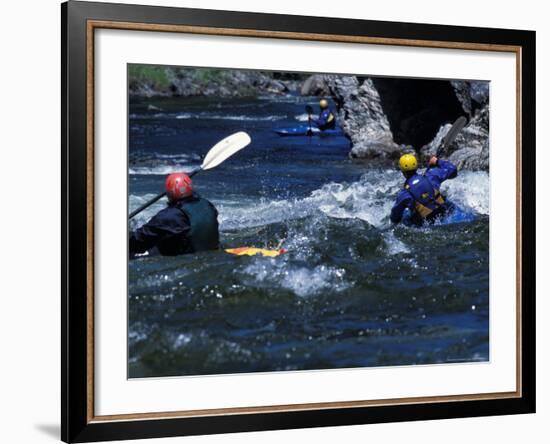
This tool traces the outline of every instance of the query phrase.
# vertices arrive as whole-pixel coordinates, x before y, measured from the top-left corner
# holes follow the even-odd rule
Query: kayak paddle
[[[251,142],[250,136],[245,132],[241,131],[233,134],[223,139],[213,146],[206,155],[200,167],[186,174],[190,177],[192,177],[200,171],[207,170],[214,168],[245,147]],[[129,220],[166,195],[166,192],[162,192],[129,214]]]
[[[459,132],[463,129],[467,122],[467,120],[464,116],[460,116],[454,123],[450,129],[444,137],[441,143],[436,152],[435,157],[439,157],[444,149],[454,141]]]
[[[308,131],[307,135],[311,138],[312,134],[311,121],[311,116],[313,113],[313,109],[310,105],[307,105],[306,104],[305,109],[308,114]]]

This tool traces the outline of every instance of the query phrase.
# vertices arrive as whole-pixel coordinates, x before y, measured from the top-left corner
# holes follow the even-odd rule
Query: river
[[[218,207],[223,247],[251,246],[273,248],[281,243],[288,252],[277,258],[239,257],[216,251],[177,257],[147,257],[129,261],[128,327],[129,377],[173,376],[485,361],[489,359],[489,175],[484,172],[461,171],[456,179],[446,182],[441,190],[461,209],[460,215],[428,228],[393,227],[388,218],[392,203],[403,182],[401,172],[387,166],[377,166],[348,159],[349,141],[343,137],[279,137],[272,129],[307,123],[304,105],[316,105],[315,99],[288,96],[247,99],[152,99],[129,103],[129,211],[162,191],[166,173],[189,170],[199,165],[207,150],[223,137],[241,129],[249,133],[253,143],[217,168],[194,176],[195,190]],[[160,201],[130,221],[130,229],[136,229],[166,204]]]

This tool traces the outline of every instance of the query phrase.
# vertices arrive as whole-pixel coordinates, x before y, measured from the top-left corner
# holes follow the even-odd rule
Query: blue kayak
[[[321,137],[330,136],[342,136],[344,135],[343,131],[339,128],[322,130],[314,126],[311,127],[303,125],[303,126],[292,127],[282,128],[278,128],[274,130],[278,135],[283,136],[317,136]]]

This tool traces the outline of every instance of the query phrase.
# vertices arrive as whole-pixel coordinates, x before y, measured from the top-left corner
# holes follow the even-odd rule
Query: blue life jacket
[[[330,108],[325,108],[327,109],[322,110],[318,118],[313,120],[317,127],[322,130],[329,129],[334,129],[336,126],[336,119],[334,114]]]
[[[438,189],[434,188],[431,182],[424,176],[414,175],[405,182],[404,188],[410,193],[414,200],[415,204],[413,209],[415,213],[423,219],[432,219],[446,210],[445,205],[445,200]]]
[[[398,193],[395,203],[391,210],[390,219],[393,223],[397,223],[401,222],[406,210],[410,210],[412,213],[411,223],[420,225],[426,220],[430,222],[447,211],[453,208],[453,205],[445,200],[439,191],[442,183],[457,176],[457,169],[455,165],[448,161],[440,159],[435,167],[428,168],[423,176],[416,173],[407,179],[402,190]]]

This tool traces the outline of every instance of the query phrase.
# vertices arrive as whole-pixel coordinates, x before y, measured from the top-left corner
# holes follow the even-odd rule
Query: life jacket
[[[431,219],[442,213],[446,210],[445,200],[438,189],[434,188],[432,184],[425,176],[416,175],[405,182],[404,188],[408,191],[415,201],[414,212],[423,219]]]
[[[196,198],[189,200],[183,200],[177,203],[176,207],[186,215],[190,224],[190,229],[188,235],[189,248],[190,252],[195,252],[218,249],[219,247],[219,235],[217,215],[217,211],[210,202],[197,196]]]
[[[336,125],[336,120],[334,115],[331,109],[329,108],[322,111],[319,116],[319,120],[325,121],[322,125],[318,125],[321,130],[330,129],[334,129]]]

